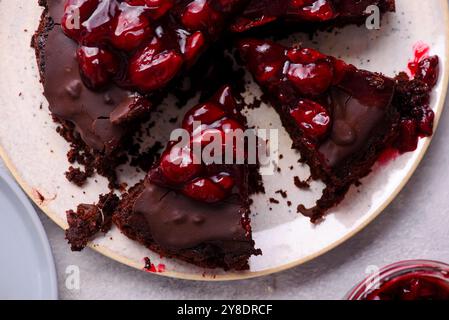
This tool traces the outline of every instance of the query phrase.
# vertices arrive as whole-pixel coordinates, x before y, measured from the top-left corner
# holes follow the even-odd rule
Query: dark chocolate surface
[[[154,185],[146,180],[144,190],[136,200],[133,209],[134,213],[140,213],[145,217],[154,239],[159,245],[172,249],[181,249],[192,248],[203,243],[216,241],[249,242],[242,221],[244,214],[241,204],[237,201],[234,204],[231,200],[217,204],[208,204],[196,201],[173,191],[160,187]]]
[[[119,126],[113,125],[108,119],[115,105],[134,101],[133,97],[127,92],[117,87],[111,87],[102,92],[95,92],[88,89],[81,80],[77,61],[75,56],[77,45],[64,35],[59,25],[55,25],[49,32],[45,50],[44,93],[50,105],[51,112],[59,118],[73,123],[85,143],[96,150],[109,152],[115,148],[124,134],[124,130]]]
[[[323,156],[327,164],[332,167],[336,166],[348,157],[356,153],[363,148],[368,146],[368,143],[374,132],[387,118],[395,90],[395,85],[393,80],[388,78],[363,71],[352,71],[347,73],[346,77],[339,86],[331,90],[331,99],[333,107],[332,122],[332,131],[329,138],[320,145],[319,151]]]

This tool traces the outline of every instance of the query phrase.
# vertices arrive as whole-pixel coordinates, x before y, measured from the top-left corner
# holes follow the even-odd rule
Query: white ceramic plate
[[[0,226],[0,262],[1,266],[0,279],[0,299],[57,299],[57,281],[54,262],[47,237],[40,221],[28,198],[1,165],[0,168],[0,208],[2,215],[2,222]]]
[[[293,176],[308,177],[308,168],[297,164],[298,155],[290,149],[291,141],[282,128],[280,132],[281,153],[285,156],[280,163],[281,173],[265,177],[266,195],[256,197],[253,211],[258,213],[252,217],[254,238],[257,245],[266,254],[250,259],[250,271],[239,273],[216,271],[206,271],[175,260],[163,259],[123,236],[115,228],[106,236],[97,237],[91,245],[96,250],[118,261],[137,268],[143,268],[143,258],[149,256],[153,262],[165,264],[166,270],[162,275],[180,278],[206,280],[227,280],[253,277],[280,271],[301,264],[326,252],[349,238],[375,218],[394,198],[412,175],[430,143],[430,139],[423,139],[415,152],[404,155],[380,167],[376,167],[371,175],[364,180],[361,187],[351,189],[344,202],[332,211],[323,223],[315,226],[309,223],[308,219],[296,213],[296,206],[300,203],[310,205],[320,192],[320,182],[313,183],[312,192],[301,191],[293,185]],[[1,154],[16,178],[33,200],[61,227],[66,227],[65,211],[81,202],[90,203],[95,202],[99,193],[107,191],[106,183],[103,178],[92,179],[85,189],[79,189],[66,181],[63,174],[68,167],[66,156],[68,145],[55,131],[55,125],[51,120],[38,78],[38,74],[33,51],[29,46],[30,38],[38,23],[41,10],[34,0],[2,0],[0,4],[0,69],[3,75],[0,79],[0,101],[1,109],[0,136]],[[417,0],[397,0],[397,13],[386,15],[381,30],[368,30],[362,27],[350,26],[336,32],[321,34],[311,43],[305,35],[292,36],[287,42],[292,44],[300,41],[334,55],[365,69],[383,72],[389,76],[406,69],[407,61],[413,56],[413,45],[419,41],[423,41],[430,45],[432,53],[439,55],[441,62],[441,77],[432,97],[432,106],[439,120],[442,111],[448,82],[449,33],[448,28],[448,5],[446,0],[421,1]],[[271,127],[281,128],[278,116],[267,106],[262,105],[261,109],[248,111],[249,122],[263,128]],[[166,101],[163,107],[164,115],[153,130],[161,135],[174,126],[163,120],[170,118],[170,101]],[[122,179],[130,184],[142,177],[124,167]],[[286,201],[274,192],[280,189],[287,190],[292,207],[286,206]],[[254,84],[249,87],[247,100],[260,92]],[[280,205],[270,205],[269,200],[270,196],[281,200]],[[289,170],[290,164],[295,164],[295,170]]]

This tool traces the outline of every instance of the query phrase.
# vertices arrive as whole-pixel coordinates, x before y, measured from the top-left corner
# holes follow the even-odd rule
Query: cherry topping
[[[193,122],[195,121],[200,122],[207,125],[211,124],[216,121],[223,118],[226,114],[225,111],[216,104],[211,102],[207,102],[196,107],[190,110],[186,115],[184,119],[182,127],[190,132],[194,131],[193,130]]]
[[[201,165],[194,161],[194,155],[189,146],[185,146],[181,148],[175,146],[172,148],[170,148],[162,155],[160,163],[160,168],[164,176],[168,180],[173,183],[184,183],[190,180],[196,176],[201,170]]]
[[[221,188],[227,192],[230,192],[233,188],[235,184],[235,182],[233,178],[227,173],[221,173],[219,174],[210,178],[214,183],[215,183],[221,187]]]
[[[234,118],[236,104],[229,87],[225,87],[210,100],[191,109],[184,117],[182,127],[190,133],[190,139],[188,145],[180,146],[178,141],[171,141],[162,155],[160,161],[149,173],[150,179],[153,183],[178,190],[190,198],[207,203],[219,202],[229,196],[235,185],[235,178],[223,168],[220,164],[210,163],[204,157],[200,161],[194,161],[196,155],[192,153],[194,148],[200,145],[204,147],[210,144],[218,136],[223,144],[219,150],[220,155],[210,154],[214,157],[220,156],[226,144],[226,133],[238,129],[243,129],[243,125]],[[202,126],[194,131],[193,121],[200,121]],[[237,147],[233,143],[234,151]],[[205,152],[205,148],[199,151]]]
[[[287,51],[287,56],[290,61],[294,63],[309,64],[317,62],[319,60],[323,60],[327,58],[327,56],[313,49],[307,48],[292,48]]]
[[[118,60],[110,51],[96,47],[92,47],[80,46],[77,52],[77,56],[81,73],[83,80],[88,87],[92,89],[99,88],[107,84],[118,71]]]
[[[419,62],[418,67],[416,71],[415,78],[421,80],[431,87],[431,88],[435,86],[437,82],[439,75],[439,60],[437,56],[432,56],[423,59]]]
[[[235,114],[237,110],[236,111],[237,107],[236,101],[229,86],[225,86],[214,96],[213,100],[215,101],[222,106],[223,109],[232,114]]]
[[[333,59],[333,64],[334,78],[332,84],[335,85],[339,84],[344,78],[345,75],[348,70],[348,65],[343,61],[339,59]]]
[[[214,182],[208,178],[197,178],[190,183],[185,185],[182,191],[185,195],[189,196],[189,197],[199,201],[209,203],[213,203],[218,202],[224,199],[227,195],[225,191],[221,188],[219,184]]]
[[[125,1],[131,5],[138,6],[146,6],[149,16],[154,20],[156,20],[160,18],[166,14],[173,6],[174,5],[173,0],[127,0]]]
[[[277,20],[278,18],[273,16],[273,17],[263,15],[263,16],[259,17],[255,19],[251,19],[243,17],[239,17],[236,21],[231,27],[231,31],[241,33],[251,29],[265,25]]]
[[[423,107],[421,116],[418,123],[420,133],[421,133],[425,136],[431,136],[433,133],[435,114],[432,109],[428,106],[424,107]]]
[[[61,21],[61,26],[64,33],[69,37],[76,41],[80,40],[82,31],[83,31],[82,23],[88,19],[98,6],[99,0],[68,0],[65,4],[64,10],[64,14]]]
[[[187,38],[184,52],[184,56],[187,63],[190,65],[194,64],[197,60],[202,52],[204,50],[206,41],[204,36],[202,32],[198,31],[193,34]]]
[[[118,11],[119,3],[115,0],[101,0],[96,9],[88,19],[81,24],[86,29],[81,40],[83,44],[90,45],[97,45],[107,41],[109,38],[112,31],[115,18]]]
[[[332,4],[327,0],[291,0],[287,15],[292,15],[302,20],[307,21],[326,21],[331,19],[335,17],[336,13],[333,8]]]
[[[319,95],[323,93],[329,88],[332,83],[333,79],[333,71],[332,67],[329,63],[325,61],[320,62],[307,64],[291,64],[287,72],[288,79],[292,81],[295,85],[299,92],[306,95],[311,95],[315,96]]]
[[[235,120],[233,119],[227,118],[225,118],[218,122],[221,129],[225,134],[234,132],[237,130],[243,130],[243,128],[241,124]]]
[[[329,130],[330,124],[331,122],[330,117],[327,111],[324,107],[317,103],[309,100],[300,100],[297,105],[297,107],[290,110],[290,113],[304,133],[310,137],[317,139],[322,138]]]
[[[129,70],[129,74],[132,84],[144,91],[153,91],[161,88],[168,84],[177,74],[183,64],[183,59],[180,54],[173,50],[168,50],[158,53],[156,51],[155,44],[152,43],[130,59]]]
[[[181,19],[184,26],[191,30],[202,30],[207,31],[211,35],[215,34],[218,26],[222,23],[221,19],[221,15],[213,8],[207,0],[194,0],[186,6],[186,8],[182,15]]]
[[[240,52],[243,58],[248,64],[250,70],[258,82],[263,84],[264,83],[278,79],[282,73],[286,60],[284,48],[273,43],[261,40],[245,40],[239,43]]]
[[[111,42],[116,48],[128,51],[132,50],[138,47],[147,39],[151,38],[153,32],[148,18],[145,14],[145,7],[141,6],[132,6],[123,2],[120,6],[120,14],[118,15],[115,30],[111,37]]]
[[[404,119],[400,121],[399,132],[399,137],[397,140],[397,149],[402,153],[410,152],[416,150],[418,143],[418,130],[417,125],[415,120],[409,119]]]

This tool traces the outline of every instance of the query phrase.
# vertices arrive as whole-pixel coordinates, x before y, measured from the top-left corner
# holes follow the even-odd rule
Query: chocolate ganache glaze
[[[227,201],[214,204],[203,203],[189,198],[174,191],[151,184],[147,179],[145,182],[144,190],[136,200],[133,209],[135,213],[144,215],[154,239],[161,246],[172,249],[181,249],[192,248],[205,242],[221,241],[240,242],[249,242],[242,224],[244,213],[238,200],[234,203],[231,198]]]
[[[395,84],[393,80],[383,76],[364,71],[352,70],[345,73],[345,77],[339,85],[331,90],[331,102],[333,106],[331,135],[320,146],[319,151],[328,165],[334,167],[350,156],[367,146],[369,140],[382,125],[387,120],[395,90]]]

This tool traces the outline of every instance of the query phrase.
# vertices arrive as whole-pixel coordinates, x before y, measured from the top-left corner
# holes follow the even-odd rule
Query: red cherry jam
[[[159,162],[149,173],[149,178],[151,182],[161,186],[176,190],[195,200],[207,203],[214,203],[222,201],[232,193],[236,185],[235,176],[228,170],[226,165],[207,163],[202,159],[198,159],[193,150],[196,144],[203,148],[212,143],[217,135],[221,137],[223,144],[226,140],[226,134],[232,130],[244,129],[243,120],[237,110],[237,105],[230,88],[226,86],[219,91],[212,99],[196,106],[187,112],[182,123],[182,127],[189,135],[189,141],[185,144],[178,144],[179,141],[171,141],[163,153]],[[225,152],[225,145],[221,144],[221,152]],[[194,125],[201,123],[198,127]]]
[[[405,261],[389,266],[380,271],[378,276],[374,275],[367,279],[350,294],[349,299],[354,300],[449,300],[449,266],[441,263],[430,261]]]
[[[119,85],[145,93],[156,91],[164,88],[183,71],[191,67],[199,58],[209,43],[215,41],[226,27],[228,18],[247,0],[182,0],[66,0],[61,26],[64,33],[83,47],[95,48],[110,55],[114,54],[119,61],[114,61],[114,72],[110,72],[112,58],[107,58],[108,66],[93,66],[83,54],[78,55],[83,80],[89,88],[96,89],[112,81]]]

